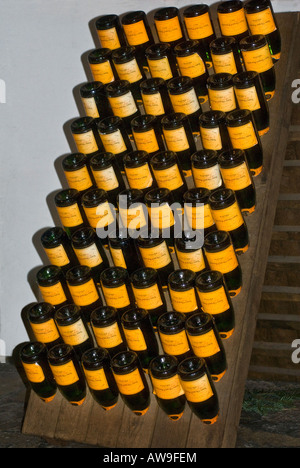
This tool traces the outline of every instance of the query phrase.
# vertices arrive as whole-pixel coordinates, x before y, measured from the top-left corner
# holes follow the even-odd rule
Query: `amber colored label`
[[[84,373],[89,387],[93,390],[98,391],[100,391],[108,389],[109,387],[105,373],[103,367],[102,369],[92,370],[88,370],[83,366]]]
[[[131,83],[135,83],[143,78],[142,77],[137,61],[134,59],[129,62],[123,63],[124,64],[119,64],[115,63],[115,66],[120,80],[126,80],[130,82]]]
[[[171,263],[171,257],[167,245],[164,240],[161,244],[155,247],[147,248],[143,248],[139,247],[143,261],[146,267],[157,269],[165,267]]]
[[[215,334],[213,330],[210,330],[209,332],[196,336],[192,335],[188,333],[188,337],[192,347],[194,354],[199,357],[205,358],[213,356],[221,351]]]
[[[196,298],[196,296],[194,288],[191,289],[186,291],[175,291],[173,290],[169,287],[170,294],[173,307],[175,311],[183,313],[187,313],[192,312],[198,310],[198,306]]]
[[[190,148],[186,133],[184,127],[182,127],[177,129],[171,130],[163,129],[164,138],[168,149],[170,151],[176,152],[188,150]]]
[[[146,132],[133,132],[134,139],[138,150],[143,151],[145,151],[149,153],[153,153],[159,151],[159,147],[155,133],[154,129],[152,129]]]
[[[158,91],[158,93],[152,94],[143,94],[142,92],[142,96],[143,104],[145,109],[145,113],[148,114],[157,116],[164,115],[165,111],[161,95]]]
[[[147,225],[147,223],[144,212],[143,205],[141,204],[134,204],[133,206],[128,209],[119,208],[119,213],[123,224],[126,228],[134,230],[138,230]]]
[[[218,17],[221,31],[223,36],[233,36],[237,35],[242,34],[248,30],[248,27],[243,7],[241,9],[235,12],[227,13],[218,13]]]
[[[240,109],[248,109],[252,111],[255,111],[260,109],[261,107],[255,86],[253,86],[253,87],[242,89],[235,88],[235,93],[237,98],[238,104]]]
[[[158,398],[163,399],[173,399],[178,397],[184,394],[178,375],[168,378],[160,379],[154,378],[151,373],[151,379],[153,386],[153,392]]]
[[[89,223],[91,227],[96,228],[102,228],[107,226],[113,223],[114,221],[114,216],[112,212],[108,202],[106,202],[101,204],[96,207],[84,207],[84,210],[86,214]]]
[[[221,172],[224,183],[227,188],[236,191],[244,189],[251,185],[252,183],[249,171],[247,166],[245,162],[240,165],[234,168],[225,168],[227,169],[221,167]]]
[[[203,146],[204,149],[217,151],[221,150],[223,146],[222,143],[221,137],[220,130],[217,126],[217,128],[204,128],[200,126],[200,133]]]
[[[130,188],[135,189],[144,189],[152,186],[153,180],[149,167],[148,163],[147,163],[142,166],[134,168],[129,168],[125,167],[125,171],[128,181]]]
[[[208,261],[210,267],[212,271],[220,271],[223,275],[234,270],[238,267],[238,262],[235,251],[233,245],[230,246],[223,250],[215,252],[210,252],[206,251],[206,257]]]
[[[22,362],[26,375],[29,381],[33,383],[40,383],[44,381],[45,380],[45,376],[41,366],[40,365],[36,363],[30,364]]]
[[[93,186],[88,170],[86,166],[76,171],[64,171],[69,187],[76,190],[81,191],[85,190]]]
[[[148,288],[144,288],[140,289],[133,286],[132,287],[133,291],[136,301],[138,307],[144,309],[148,310],[152,310],[157,308],[163,305],[159,289],[156,283],[154,285]]]
[[[182,33],[179,19],[176,15],[176,17],[166,20],[161,21],[155,20],[155,23],[160,42],[171,42],[176,41],[182,38]]]
[[[75,368],[73,361],[69,361],[68,363],[61,365],[57,366],[49,364],[53,373],[55,379],[58,385],[65,386],[71,385],[75,383],[79,380],[79,377]]]
[[[153,204],[150,209],[150,207],[148,207],[149,216],[151,220],[151,224],[156,228],[161,229],[165,229],[174,225],[175,223],[174,216],[172,211],[168,203],[163,204],[156,207]]]
[[[139,328],[132,330],[126,329],[123,325],[123,328],[126,340],[129,348],[133,351],[144,351],[148,348],[147,347],[144,336],[142,332]]]
[[[113,248],[110,246],[110,251],[114,265],[114,266],[119,267],[121,267],[127,269],[127,267],[123,252],[121,249],[117,249]]]
[[[95,302],[99,299],[99,295],[96,288],[94,281],[92,279],[87,282],[81,285],[74,286],[68,285],[69,288],[73,299],[74,303],[79,306],[85,306],[91,304]]]
[[[123,342],[119,328],[119,327],[116,321],[115,323],[109,326],[105,327],[98,327],[92,326],[93,330],[98,346],[102,347],[106,349],[115,347],[119,345]]]
[[[166,81],[172,78],[173,76],[169,61],[167,57],[163,57],[163,58],[156,60],[152,60],[148,58],[147,60],[152,78],[162,78]]]
[[[96,244],[92,244],[92,245],[86,248],[82,249],[76,249],[74,248],[75,253],[81,265],[85,265],[91,268],[98,266],[103,262],[103,260],[97,247]]]
[[[88,154],[98,151],[98,146],[96,141],[92,130],[85,133],[79,134],[73,134],[74,139],[79,153]]]
[[[60,282],[52,286],[47,287],[39,286],[40,291],[41,291],[43,298],[45,302],[48,302],[53,305],[57,305],[62,303],[66,301],[67,299],[62,286]]]
[[[234,202],[232,205],[226,208],[218,210],[212,210],[212,214],[216,224],[219,230],[230,231],[237,229],[244,224],[244,220],[237,202]]]
[[[61,335],[65,343],[74,346],[78,345],[86,341],[89,337],[82,320],[80,319],[73,324],[66,326],[58,326]]]
[[[182,252],[177,249],[176,248],[176,253],[181,270],[182,269],[187,269],[196,272],[202,271],[206,267],[202,249],[192,252]]]
[[[221,186],[222,184],[222,180],[220,172],[219,165],[218,164],[214,166],[206,169],[199,169],[192,166],[192,172],[195,184],[197,188],[202,187],[207,189],[212,190]]]
[[[77,226],[83,223],[83,220],[78,206],[77,203],[73,204],[73,205],[65,207],[57,207],[57,209],[60,219],[64,227],[70,227]]]
[[[234,89],[232,86],[231,88],[222,90],[216,90],[210,89],[208,90],[209,94],[210,105],[212,110],[216,110],[224,112],[228,112],[232,111],[236,109],[236,103]]]
[[[93,173],[97,187],[101,189],[106,191],[110,191],[115,189],[119,187],[119,183],[117,178],[113,167],[112,166],[108,168],[100,171],[93,171]]]
[[[102,288],[106,303],[108,306],[117,308],[118,309],[126,307],[130,305],[130,301],[127,290],[126,285],[118,286],[120,287],[110,288],[104,287],[102,283]]]
[[[115,79],[111,65],[109,61],[108,61],[97,64],[89,64],[94,80],[95,81],[99,81],[103,83],[103,84],[107,84],[113,82]]]
[[[83,105],[84,106],[86,115],[91,117],[94,118],[98,118],[100,117],[96,103],[95,99],[93,97],[91,98],[85,98],[81,97]]]
[[[134,46],[143,44],[149,41],[149,39],[145,25],[143,20],[140,21],[129,25],[125,25],[125,23],[123,26],[127,40],[130,46]]]
[[[190,206],[187,204],[185,204],[184,209],[185,215],[186,213],[188,223],[190,227],[194,230],[199,230],[206,229],[214,225],[214,220],[212,216],[210,207],[208,203],[206,204],[200,204],[203,206],[195,207]]]
[[[206,73],[206,70],[205,65],[202,59],[199,54],[195,53],[191,55],[184,57],[177,57],[177,60],[182,77],[183,76],[188,76],[191,78],[195,78],[200,76]]]
[[[196,90],[192,89],[186,93],[178,95],[174,95],[170,94],[170,97],[174,112],[179,113],[184,113],[188,115],[192,114],[196,112],[200,109],[200,105],[195,91]]]
[[[123,118],[128,117],[136,113],[138,109],[137,108],[135,101],[131,92],[129,90],[129,92],[122,96],[116,97],[110,97],[108,98],[112,109],[115,116],[117,116]]]
[[[109,152],[115,154],[119,154],[125,152],[127,149],[122,134],[120,130],[118,130],[114,132],[109,134],[101,134],[100,132],[100,137],[106,152]]]
[[[61,267],[69,264],[71,262],[70,261],[63,246],[61,244],[60,246],[50,249],[48,249],[44,248],[46,254],[51,264]]]
[[[265,10],[260,12],[254,13],[250,13],[252,14],[246,12],[246,16],[250,31],[252,35],[266,35],[270,34],[276,30],[276,26],[271,9],[269,7]]]
[[[186,26],[189,38],[192,40],[203,39],[212,36],[214,32],[208,11],[204,15],[198,16],[190,18],[186,17],[184,19]]]
[[[101,43],[102,48],[107,48],[113,50],[120,48],[121,46],[117,32],[116,28],[114,27],[109,29],[103,30],[97,30],[98,36]]]
[[[51,319],[46,322],[38,324],[31,323],[31,326],[37,341],[39,341],[43,343],[50,343],[58,339],[59,338],[59,334],[57,328],[53,319]]]
[[[141,392],[144,388],[144,384],[141,377],[139,370],[140,369],[137,369],[125,375],[119,375],[115,373],[114,374],[115,379],[119,390],[121,394],[126,395],[134,395]]]
[[[245,66],[247,71],[255,71],[259,73],[263,73],[269,70],[274,66],[271,54],[267,43],[266,45],[256,50],[252,51],[242,51]]]
[[[167,354],[174,355],[176,356],[181,355],[189,351],[189,346],[186,331],[184,330],[180,332],[175,334],[169,335],[163,333],[159,331],[159,334],[164,351]]]
[[[227,54],[215,55],[216,54],[211,54],[212,59],[215,72],[216,73],[229,73],[233,75],[237,74],[237,69],[233,52],[231,52]]]
[[[184,183],[182,178],[177,164],[174,164],[173,166],[167,169],[161,170],[154,170],[153,168],[154,175],[158,185],[161,188],[166,188],[172,191],[177,189],[183,185]]]
[[[233,148],[237,149],[241,149],[243,150],[251,148],[258,144],[258,140],[252,122],[248,122],[247,124],[241,126],[235,127],[227,127]]]
[[[200,378],[196,380],[190,381],[183,381],[181,378],[181,384],[185,393],[187,400],[193,403],[198,403],[206,401],[213,396],[213,392],[207,375],[206,374]]]
[[[225,290],[223,286],[215,291],[209,292],[200,292],[198,289],[198,294],[201,302],[202,308],[206,313],[214,315],[222,314],[230,308]]]

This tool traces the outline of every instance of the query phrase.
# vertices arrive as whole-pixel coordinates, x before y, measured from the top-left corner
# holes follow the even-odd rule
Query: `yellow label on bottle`
[[[208,11],[204,15],[198,16],[190,18],[186,17],[184,19],[186,26],[189,39],[193,40],[202,39],[212,36],[214,32]]]
[[[66,326],[62,326],[58,325],[59,330],[64,342],[69,345],[74,346],[78,345],[86,341],[89,337],[84,325],[83,321],[80,319],[73,324]]]
[[[151,379],[153,386],[153,392],[158,398],[163,399],[173,399],[178,397],[184,394],[178,375],[168,378],[160,379],[154,378],[151,374]]]
[[[75,368],[73,361],[69,361],[68,363],[58,366],[49,364],[53,373],[55,379],[58,385],[62,386],[66,386],[71,385],[79,381],[79,377]]]
[[[213,330],[210,330],[209,332],[196,336],[192,335],[188,333],[188,337],[195,355],[201,358],[205,358],[213,356],[221,351],[215,334]]]
[[[78,206],[77,203],[73,204],[74,205],[63,207],[57,207],[57,210],[61,221],[64,227],[72,227],[80,225],[83,223],[83,220]]]
[[[153,169],[153,172],[157,183],[160,188],[166,188],[170,190],[170,191],[175,190],[181,187],[184,183],[177,164],[175,164],[171,167],[163,170],[157,170]]]
[[[89,223],[91,227],[95,228],[103,228],[113,223],[114,221],[114,216],[108,202],[105,202],[95,207],[84,207],[84,210],[87,217]]]
[[[98,151],[98,146],[94,136],[94,134],[92,130],[89,131],[81,134],[73,134],[74,139],[79,153],[88,154]]]
[[[181,269],[187,269],[195,272],[199,272],[205,269],[206,266],[203,254],[202,249],[198,249],[197,251],[191,252],[183,252],[176,249],[176,254],[178,259],[179,265]]]
[[[251,148],[257,145],[258,141],[252,121],[246,124],[241,126],[235,127],[227,127],[233,148],[237,149],[241,149],[243,150]]]
[[[122,64],[119,64],[115,63],[115,66],[120,80],[126,80],[130,82],[131,84],[141,80],[142,78],[141,72],[137,63],[136,59],[134,59],[130,61]]]
[[[46,322],[38,324],[31,323],[31,326],[37,341],[44,343],[50,343],[58,339],[59,339],[59,334],[57,328],[53,319],[51,319]]]
[[[104,83],[102,84],[107,84],[112,82],[116,80],[115,79],[113,71],[109,60],[106,61],[98,64],[89,64],[94,80],[94,81],[98,81]]]
[[[267,35],[273,33],[277,29],[271,9],[269,7],[265,10],[260,12],[254,13],[247,13],[246,11],[246,16],[250,31],[252,35]]]
[[[143,190],[144,189],[152,186],[153,180],[149,167],[148,163],[147,163],[142,166],[133,168],[129,168],[125,167],[125,171],[128,182],[131,189],[139,189]]]
[[[69,264],[71,262],[70,261],[63,246],[61,245],[59,246],[54,248],[48,249],[44,248],[46,254],[51,264],[61,267]]]
[[[163,58],[155,60],[150,60],[152,59],[147,58],[147,60],[152,78],[162,78],[166,81],[172,78],[173,76],[169,61],[167,57],[163,57]]]
[[[124,227],[129,228],[127,229],[138,230],[147,225],[147,221],[145,217],[143,206],[142,204],[134,204],[133,206],[128,209],[119,208],[119,211],[120,217]]]
[[[223,250],[215,252],[210,252],[206,251],[206,257],[208,261],[211,271],[219,271],[223,274],[229,273],[234,270],[239,266],[235,251],[233,245],[230,246]]]
[[[117,178],[113,167],[112,166],[108,168],[100,171],[93,171],[93,173],[97,187],[108,192],[109,191],[117,189],[119,187],[119,183]]]
[[[217,226],[218,230],[228,231],[229,232],[239,228],[244,224],[244,220],[237,202],[234,202],[232,205],[226,208],[218,210],[211,210],[214,219]]]
[[[120,130],[107,134],[101,134],[100,132],[100,137],[104,147],[105,151],[108,152],[115,154],[119,154],[124,152],[127,151],[127,148]]]
[[[30,382],[35,383],[41,383],[45,380],[45,376],[42,367],[37,363],[30,364],[22,362],[27,378]]]
[[[145,112],[146,114],[158,116],[166,114],[165,113],[165,111],[161,95],[158,91],[158,93],[152,94],[142,94],[143,106],[144,104]]]
[[[182,57],[177,57],[177,60],[181,75],[184,76],[188,76],[191,78],[195,78],[201,76],[206,73],[206,68],[204,63],[200,55],[196,53],[193,54],[188,56]]]
[[[121,46],[117,32],[116,28],[114,26],[113,28],[102,30],[97,30],[98,35],[102,48],[107,48],[111,50],[114,50],[120,48]]]
[[[91,268],[96,267],[102,264],[103,260],[97,247],[96,244],[92,244],[92,245],[86,248],[80,249],[76,249],[74,248],[75,253],[81,265],[85,265]]]
[[[118,286],[120,287],[110,288],[106,287],[102,285],[102,289],[105,299],[107,307],[108,306],[118,309],[124,308],[130,305],[130,301],[127,290],[126,285]]]
[[[114,266],[119,267],[121,267],[127,269],[127,267],[126,263],[122,249],[118,249],[112,248],[110,245],[110,251],[114,265]]]
[[[200,403],[208,400],[213,396],[213,392],[207,375],[206,374],[200,378],[196,380],[190,381],[183,381],[181,378],[180,380],[187,400],[193,403]]]
[[[228,112],[232,111],[236,109],[236,103],[234,89],[232,86],[231,88],[222,90],[218,90],[208,89],[210,105],[212,110],[215,110],[224,112]]]
[[[143,44],[149,41],[149,39],[145,25],[143,20],[140,21],[129,25],[124,24],[123,26],[128,43],[130,46],[134,46]]]
[[[208,203],[198,207],[193,207],[186,204],[184,206],[184,212],[186,215],[189,226],[194,230],[201,230],[206,229],[214,225],[214,220],[212,216],[210,207]]]
[[[261,107],[255,86],[252,87],[244,89],[241,89],[235,88],[235,92],[238,103],[239,108],[242,109],[248,109],[252,111],[255,111],[260,109]]]
[[[169,286],[169,290],[172,303],[174,310],[178,312],[185,313],[189,313],[198,310],[198,306],[195,291],[193,287],[192,289],[185,291],[176,291],[172,289]]]
[[[94,97],[90,98],[85,98],[81,97],[83,105],[84,106],[86,115],[91,117],[94,118],[98,118],[100,117],[96,103],[95,99]]]
[[[67,299],[62,286],[60,282],[56,284],[55,285],[46,287],[40,286],[39,287],[40,290],[44,300],[44,302],[48,302],[52,305],[57,305],[61,304],[67,300]]]
[[[81,285],[73,286],[72,286],[68,284],[74,303],[79,306],[86,306],[91,304],[95,302],[99,299],[99,295],[94,282],[92,278],[89,281]]]
[[[159,331],[159,335],[165,353],[170,355],[177,356],[184,354],[190,350],[187,337],[185,329],[178,333],[170,335],[165,334]]]
[[[147,347],[144,336],[140,328],[133,330],[127,329],[123,326],[124,333],[125,335],[126,341],[130,350],[135,351],[144,351],[148,348]]]
[[[263,73],[273,68],[274,65],[268,44],[256,50],[250,51],[242,51],[242,55],[244,60],[245,67],[247,71],[255,71],[258,73]]]
[[[143,382],[138,368],[135,370],[125,375],[119,375],[115,373],[114,374],[115,379],[119,390],[121,394],[126,395],[134,395],[143,391],[144,387],[144,383]]]
[[[123,341],[119,328],[118,323],[116,322],[106,327],[96,327],[92,325],[93,330],[98,346],[106,349],[113,348],[121,344]]]
[[[221,186],[223,182],[221,176],[219,166],[217,163],[215,166],[205,169],[199,169],[192,166],[192,172],[196,188],[206,188],[212,190]]]
[[[137,149],[137,150],[141,151],[145,151],[149,153],[159,152],[159,147],[155,133],[154,129],[150,130],[145,132],[137,132],[133,131],[133,134]]]
[[[227,169],[221,167],[221,172],[224,183],[226,188],[236,191],[244,189],[250,186],[252,183],[249,171],[247,166],[245,162],[240,165],[234,168],[225,168]]]
[[[156,247],[146,248],[139,247],[140,252],[144,263],[146,267],[157,269],[165,267],[171,263],[171,257],[169,252],[168,247],[165,241],[164,241]]]
[[[203,146],[204,149],[217,151],[222,150],[223,145],[222,142],[221,137],[220,130],[217,126],[217,128],[204,128],[200,126],[200,134]]]
[[[109,387],[105,373],[103,368],[101,369],[92,370],[88,370],[83,366],[84,373],[89,387],[93,390],[98,391],[102,391],[108,389]]]
[[[184,113],[188,115],[192,114],[196,112],[200,109],[200,105],[196,94],[195,89],[191,89],[191,90],[185,93],[178,95],[174,95],[170,94],[170,97],[173,108],[175,113]]]
[[[132,286],[133,291],[136,301],[138,308],[148,310],[152,310],[162,306],[163,304],[158,286],[159,285],[155,284],[148,288],[136,288]]]
[[[176,17],[166,20],[161,21],[155,20],[155,24],[156,26],[159,39],[160,42],[171,42],[176,41],[182,38],[183,37],[179,20],[179,19],[176,15]]]
[[[156,228],[161,229],[165,229],[170,227],[174,225],[175,223],[174,216],[172,211],[168,203],[166,203],[156,207],[152,205],[152,208],[148,207],[149,216],[151,220],[151,224]]]
[[[228,310],[230,307],[224,287],[223,286],[215,291],[209,292],[200,292],[198,289],[198,293],[203,311],[208,314],[215,315],[221,314]]]
[[[248,27],[243,7],[241,9],[235,12],[227,13],[218,13],[218,18],[222,35],[225,36],[234,36],[242,34],[248,30]]]
[[[190,148],[185,129],[184,127],[180,127],[180,128],[172,130],[163,129],[164,138],[168,149],[169,151],[178,152],[187,150]]]
[[[137,107],[131,91],[130,91],[124,95],[117,97],[110,97],[108,98],[114,115],[123,118],[129,117],[137,112]]]
[[[216,73],[229,73],[233,75],[237,74],[237,69],[235,59],[233,52],[229,52],[231,53],[218,55],[212,54],[211,55],[215,72]]]
[[[68,184],[71,189],[75,189],[79,191],[83,191],[88,189],[88,188],[92,187],[93,184],[90,177],[87,167],[86,166],[76,171],[64,171]]]

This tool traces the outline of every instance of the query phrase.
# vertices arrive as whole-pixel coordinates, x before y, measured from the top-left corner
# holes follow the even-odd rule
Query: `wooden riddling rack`
[[[291,112],[291,96],[290,87],[296,72],[297,41],[300,36],[299,20],[300,14],[287,13],[276,15],[281,33],[283,45],[282,56],[276,67],[277,85],[277,92],[270,103],[271,129],[262,139],[264,151],[264,171],[255,181],[257,196],[257,207],[255,213],[246,218],[250,239],[250,247],[247,253],[239,258],[243,273],[243,289],[239,296],[233,299],[236,318],[236,327],[233,336],[224,343],[228,364],[228,371],[220,382],[216,384],[220,405],[220,417],[216,424],[209,426],[204,425],[191,411],[187,406],[181,419],[175,422],[171,421],[158,406],[152,394],[150,410],[142,417],[137,417],[124,404],[121,399],[112,411],[106,412],[95,402],[89,392],[83,405],[79,407],[72,406],[58,393],[52,402],[45,405],[33,391],[30,395],[22,429],[22,433],[37,435],[47,438],[68,441],[109,448],[230,448],[235,446],[236,438],[251,354],[261,294],[268,254],[285,152],[288,140],[288,125]],[[215,28],[218,33],[218,24],[213,17]]]

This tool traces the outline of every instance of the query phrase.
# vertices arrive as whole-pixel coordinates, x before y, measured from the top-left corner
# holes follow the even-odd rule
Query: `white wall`
[[[189,3],[176,0],[152,0],[151,4],[145,0],[84,0],[0,0],[0,41],[1,45],[0,78],[6,85],[6,103],[4,103],[4,88],[0,86],[0,122],[1,161],[0,182],[1,211],[0,224],[1,231],[0,264],[1,291],[0,312],[0,355],[10,356],[18,344],[29,339],[21,318],[21,310],[36,299],[30,284],[35,272],[42,264],[42,260],[34,244],[39,237],[38,233],[46,227],[56,224],[57,220],[52,218],[48,203],[53,201],[53,193],[62,187],[54,162],[71,151],[64,129],[65,123],[78,116],[79,112],[73,94],[73,88],[88,79],[80,56],[100,44],[95,44],[89,23],[98,16],[110,13],[122,14],[128,11],[141,9],[147,12],[166,5],[182,7]],[[299,0],[274,0],[275,11],[299,11]]]

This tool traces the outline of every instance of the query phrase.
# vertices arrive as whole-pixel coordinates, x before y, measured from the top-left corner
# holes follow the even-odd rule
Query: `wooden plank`
[[[280,286],[297,287],[299,284],[300,267],[299,263],[278,263],[269,263],[267,266],[265,278],[265,285]]]
[[[45,404],[33,391],[31,391],[22,428],[22,433],[32,435],[38,434],[42,437],[50,438],[54,438],[58,419],[60,415],[61,407],[63,400],[62,394],[58,391],[53,401]]]

